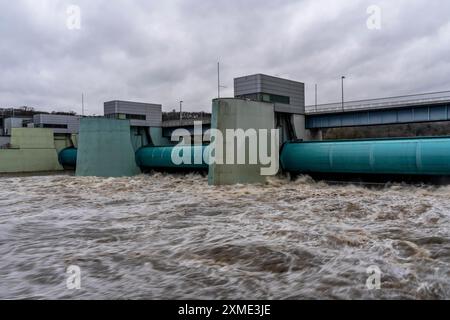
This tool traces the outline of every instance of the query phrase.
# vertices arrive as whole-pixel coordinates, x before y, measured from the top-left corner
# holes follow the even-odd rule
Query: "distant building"
[[[74,134],[79,132],[80,120],[80,116],[65,115],[45,114],[38,114],[33,116],[33,121],[34,127],[39,128],[48,128],[53,129],[54,133],[61,134]]]
[[[26,127],[26,122],[31,120],[33,118],[19,118],[13,117],[15,118],[8,118],[4,119],[4,126],[3,131],[4,129],[3,135],[10,136],[13,128],[19,128]]]
[[[26,127],[25,121],[30,121],[35,113],[32,108],[24,107],[19,108],[0,108],[0,136],[3,135],[7,136],[11,134],[11,129],[14,128]],[[12,120],[6,120],[10,118]],[[23,121],[19,120],[23,118]]]
[[[126,119],[130,120],[131,126],[138,127],[161,127],[162,123],[162,105],[158,104],[142,103],[138,102],[124,101],[115,100],[115,101],[104,102],[104,113],[105,117],[113,118],[118,119]]]
[[[274,103],[275,107],[275,112],[281,113],[298,114],[305,115],[305,87],[304,83],[261,74],[255,74],[234,79],[234,87],[235,97],[238,98],[247,99],[256,101]]]

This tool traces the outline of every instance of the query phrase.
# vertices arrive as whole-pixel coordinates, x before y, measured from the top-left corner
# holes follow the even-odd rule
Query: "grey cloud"
[[[347,75],[346,90],[348,99],[357,99],[450,89],[450,23],[448,17],[450,6],[449,1],[363,0],[291,0],[258,1],[198,0],[158,1],[119,0],[111,1],[102,0],[90,1],[21,0],[13,1],[1,0],[0,21],[0,106],[28,105],[47,110],[79,110],[81,91],[86,94],[89,114],[101,114],[103,102],[112,99],[128,99],[161,103],[169,110],[176,106],[178,100],[183,99],[188,110],[209,110],[212,98],[216,96],[216,61],[220,58],[222,67],[223,94],[231,96],[233,92],[233,77],[259,72],[282,76],[306,82],[307,88],[307,102],[312,103],[314,83],[319,83],[319,102],[339,100],[340,84],[339,79],[342,74]],[[66,9],[71,3],[81,7],[82,30],[71,31],[66,28]],[[382,29],[377,31],[367,30],[367,7],[373,4],[382,8]]]

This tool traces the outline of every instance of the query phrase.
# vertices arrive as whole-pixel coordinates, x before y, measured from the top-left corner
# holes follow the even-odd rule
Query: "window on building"
[[[126,114],[111,114],[106,116],[109,118],[113,118],[121,120],[146,120],[146,115],[127,114]]]
[[[145,122],[146,118],[146,115],[142,115],[130,114],[126,114],[126,119],[133,120],[144,120]]]
[[[236,97],[239,99],[246,99],[251,100],[258,101],[258,95],[256,94],[245,94],[247,95],[241,95]]]
[[[60,129],[68,129],[68,125],[66,124],[42,124],[41,127],[43,128]]]
[[[256,94],[249,94],[238,96],[236,97],[242,99],[247,99],[255,101],[260,101],[264,102],[275,103],[290,104],[290,97],[286,96],[277,95],[273,94],[260,93]]]
[[[263,94],[263,101],[275,103],[290,104],[290,97],[278,95],[270,94]],[[269,100],[268,101],[264,99],[265,96],[269,96],[265,98],[268,98]]]
[[[272,102],[271,99],[271,95],[267,94],[261,94],[261,100],[264,102]]]

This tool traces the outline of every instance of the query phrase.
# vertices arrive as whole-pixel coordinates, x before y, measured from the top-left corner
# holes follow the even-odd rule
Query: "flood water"
[[[371,189],[359,186],[327,185],[302,177],[293,182],[278,177],[264,185],[246,186],[210,187],[202,175],[175,175],[153,174],[130,178],[108,179],[65,176],[0,177],[0,298],[7,299],[264,299],[450,299],[450,187],[393,185]],[[81,290],[68,290],[66,269],[72,265],[79,266],[81,273]],[[380,290],[369,290],[366,285],[368,266],[377,266],[381,272]]]

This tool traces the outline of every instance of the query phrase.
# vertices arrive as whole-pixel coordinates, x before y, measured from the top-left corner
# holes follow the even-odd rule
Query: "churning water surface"
[[[313,182],[305,177],[293,182],[279,178],[273,179],[264,185],[215,187],[208,186],[206,178],[199,175],[153,175],[130,178],[109,179],[62,176],[0,178],[0,298],[113,299],[361,299],[369,298],[450,299],[450,187],[413,186],[393,185],[375,189],[353,186],[335,186]],[[81,268],[81,290],[71,290],[66,287],[66,270],[71,264]],[[381,273],[381,290],[367,290],[368,266],[377,266]]]

